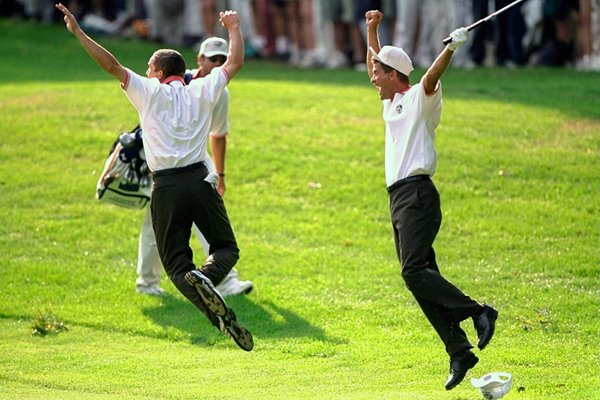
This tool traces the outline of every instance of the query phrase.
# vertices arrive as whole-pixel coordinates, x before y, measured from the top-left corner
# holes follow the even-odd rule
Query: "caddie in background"
[[[149,207],[144,220],[139,238],[136,289],[138,293],[153,295],[161,295],[165,292],[160,286],[160,281],[163,268],[159,257]],[[225,160],[229,127],[229,91],[226,87],[218,100],[213,110],[209,138],[212,158],[206,153],[205,160],[210,172],[215,172],[217,176],[217,189],[220,195],[224,196],[226,190],[225,177]],[[227,59],[229,45],[226,40],[216,37],[211,37],[202,42],[197,58],[198,69],[186,72],[184,78],[187,84],[194,79],[206,77],[214,68],[222,66]],[[249,281],[239,280],[237,270],[234,266],[227,276],[215,287],[223,297],[249,293],[253,288],[253,283]],[[193,223],[193,230],[198,238],[206,255],[209,255],[209,245],[197,226]]]
[[[409,57],[400,47],[388,46],[380,47],[377,29],[384,16],[378,9],[366,12],[368,54],[367,59],[368,73],[371,82],[377,89],[383,104],[383,118],[385,122],[385,174],[391,218],[397,254],[401,265],[401,275],[427,318],[443,342],[450,359],[450,373],[445,384],[447,390],[454,388],[463,380],[468,370],[476,365],[478,358],[471,350],[472,346],[460,325],[465,319],[472,319],[478,336],[478,349],[483,350],[490,341],[494,333],[498,311],[489,305],[482,304],[472,299],[443,277],[436,262],[433,243],[440,227],[442,218],[439,195],[431,178],[436,170],[435,130],[441,117],[442,101],[442,87],[440,78],[449,65],[457,48],[466,42],[469,33],[466,28],[458,28],[450,34],[452,41],[443,49],[418,83],[411,86],[409,79],[413,66]]]
[[[232,338],[241,349],[251,351],[254,345],[252,334],[238,323],[235,313],[228,306],[214,286],[222,281],[239,259],[239,248],[222,199],[217,191],[213,174],[209,173],[205,158],[212,113],[226,86],[244,65],[244,44],[236,11],[221,12],[219,21],[228,32],[229,44],[227,61],[204,78],[194,80],[185,86],[184,77],[186,67],[184,58],[175,50],[161,49],[154,52],[148,62],[147,77],[143,77],[122,66],[114,56],[88,36],[80,27],[71,12],[61,3],[55,7],[63,13],[66,26],[90,56],[101,68],[119,81],[125,94],[139,114],[145,155],[153,180],[151,203],[151,216],[160,258],[167,274],[179,291],[206,316],[215,327]],[[210,254],[199,269],[194,264],[192,251],[189,245],[192,224],[196,224],[210,245]]]

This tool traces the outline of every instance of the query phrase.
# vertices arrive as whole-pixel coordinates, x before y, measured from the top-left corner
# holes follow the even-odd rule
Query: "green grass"
[[[401,280],[390,228],[383,172],[383,125],[380,103],[365,74],[352,71],[299,71],[269,62],[251,61],[230,85],[232,96],[226,203],[241,249],[240,274],[257,285],[253,294],[228,300],[245,326],[255,335],[255,350],[247,354],[213,328],[166,278],[162,283],[168,293],[164,298],[143,297],[134,292],[137,240],[144,213],[101,204],[94,198],[96,180],[115,135],[137,125],[137,115],[117,84],[93,63],[63,26],[45,26],[0,19],[0,216],[0,399],[435,399],[468,400],[480,397],[467,380],[495,370],[513,373],[514,387],[506,399],[599,399],[599,201],[600,75],[564,69],[451,69],[443,76],[444,112],[437,133],[439,160],[435,180],[442,197],[444,220],[435,247],[443,274],[476,299],[494,304],[501,312],[496,335],[462,385],[448,393],[443,388],[449,364],[442,345]],[[143,74],[155,44],[99,38],[124,64]],[[30,333],[35,319],[45,313],[56,316],[69,330],[43,337]],[[465,320],[464,329],[474,339],[474,328]],[[201,261],[200,245],[191,243]],[[182,52],[193,63],[193,52]]]

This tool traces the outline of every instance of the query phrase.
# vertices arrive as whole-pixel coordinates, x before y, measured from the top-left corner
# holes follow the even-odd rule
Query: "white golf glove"
[[[218,181],[219,177],[217,173],[213,172],[210,172],[204,179],[204,181],[208,182],[216,191],[218,187]]]
[[[450,36],[452,40],[447,46],[449,50],[454,51],[459,47],[465,43],[468,38],[469,34],[469,31],[464,26],[453,31],[450,35]]]

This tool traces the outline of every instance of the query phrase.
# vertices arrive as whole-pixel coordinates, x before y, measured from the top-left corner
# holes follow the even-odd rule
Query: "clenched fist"
[[[383,19],[383,13],[382,13],[378,10],[370,10],[372,11],[367,11],[365,14],[365,18],[367,27],[374,27],[376,28]]]
[[[220,17],[219,21],[225,29],[230,30],[230,29],[239,27],[239,19],[236,11],[227,10],[229,11],[222,12],[221,11],[219,15]]]

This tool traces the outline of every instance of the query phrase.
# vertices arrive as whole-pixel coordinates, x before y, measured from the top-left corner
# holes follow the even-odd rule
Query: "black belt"
[[[165,169],[153,172],[152,175],[153,178],[161,177],[171,175],[175,175],[196,170],[203,169],[207,168],[204,162],[199,162],[183,167]]]
[[[410,176],[397,181],[387,188],[387,192],[390,193],[401,186],[405,184],[420,181],[425,181],[430,180],[430,176],[428,175],[413,175],[415,176]]]

